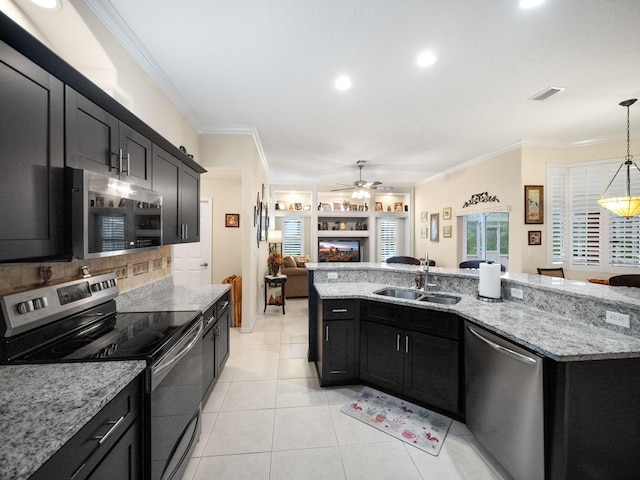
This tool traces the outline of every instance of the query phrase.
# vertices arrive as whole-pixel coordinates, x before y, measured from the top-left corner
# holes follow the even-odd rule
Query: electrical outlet
[[[606,310],[606,322],[612,324],[627,328],[630,328],[630,319],[629,315],[624,314]]]
[[[328,272],[327,274],[327,278],[330,280],[337,280],[338,278],[338,273],[336,272]]]
[[[511,296],[514,298],[522,300],[523,298],[523,290],[521,289],[515,288],[511,288]]]

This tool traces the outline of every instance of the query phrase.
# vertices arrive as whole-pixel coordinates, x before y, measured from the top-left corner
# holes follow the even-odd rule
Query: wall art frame
[[[524,198],[525,224],[544,224],[544,187],[541,185],[525,185],[524,190]]]
[[[535,231],[528,231],[528,245],[542,245],[542,241],[541,236],[542,232],[539,230]]]
[[[235,228],[239,228],[239,224],[240,214],[236,213],[229,213],[225,214],[225,227]]]
[[[439,213],[433,213],[430,217],[430,241],[435,242],[439,242]]]

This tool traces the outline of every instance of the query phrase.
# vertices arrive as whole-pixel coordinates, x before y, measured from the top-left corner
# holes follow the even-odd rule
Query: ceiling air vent
[[[546,100],[548,98],[558,93],[559,93],[566,89],[562,87],[549,87],[538,93],[529,99],[529,100],[540,101]]]

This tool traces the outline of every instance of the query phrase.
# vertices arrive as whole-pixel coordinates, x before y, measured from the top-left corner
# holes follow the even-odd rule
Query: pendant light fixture
[[[623,217],[628,218],[634,217],[640,213],[640,196],[631,196],[630,189],[630,169],[632,165],[639,171],[640,171],[636,163],[632,161],[633,157],[630,153],[630,118],[629,114],[630,106],[635,103],[638,99],[630,99],[620,102],[620,105],[627,108],[627,154],[624,161],[619,168],[600,198],[597,203],[603,207]],[[616,197],[604,198],[609,188],[620,171],[624,167],[626,167],[626,188],[624,197]]]

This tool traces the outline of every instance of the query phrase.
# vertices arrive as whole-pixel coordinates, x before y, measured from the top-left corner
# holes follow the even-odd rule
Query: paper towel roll
[[[479,263],[479,277],[478,292],[480,296],[484,297],[497,299],[501,298],[501,281],[500,277],[501,273],[501,265],[497,263],[490,264],[488,263]]]

